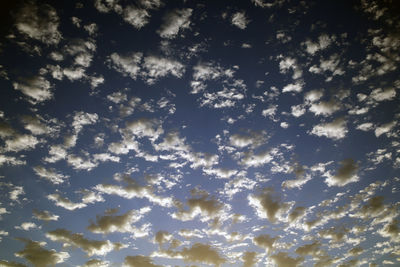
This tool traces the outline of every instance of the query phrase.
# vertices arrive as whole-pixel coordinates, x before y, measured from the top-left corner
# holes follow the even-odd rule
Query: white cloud
[[[396,94],[396,90],[393,88],[387,88],[383,90],[380,88],[376,88],[378,89],[374,89],[370,94],[370,97],[376,101],[380,102],[381,101],[393,100],[395,98]]]
[[[242,12],[237,12],[232,15],[231,21],[232,25],[233,25],[239,28],[240,29],[244,30],[246,28],[250,21],[249,20],[246,16],[245,11],[240,11]]]
[[[32,222],[25,222],[23,223],[19,226],[15,226],[15,230],[16,229],[27,231],[30,231],[32,229],[39,228],[41,227]]]
[[[393,121],[385,124],[383,124],[375,129],[375,133],[376,137],[380,137],[383,134],[388,134],[396,125],[396,121]]]
[[[39,142],[39,140],[35,137],[31,135],[23,134],[17,134],[11,139],[6,140],[5,143],[5,148],[7,151],[11,151],[18,152],[24,150],[29,150],[35,148],[35,147]]]
[[[26,79],[21,83],[14,82],[13,85],[14,89],[20,91],[26,96],[28,97],[27,100],[32,104],[37,104],[43,102],[44,102],[53,98],[53,94],[50,89],[51,85],[49,81],[48,81],[44,78],[40,76],[35,76],[35,77],[27,79]]]
[[[181,78],[185,71],[185,66],[178,61],[166,58],[162,58],[154,56],[149,56],[144,58],[143,68],[147,69],[140,74],[145,78],[147,83],[152,84],[157,80],[168,75],[172,75],[178,78]]]
[[[112,68],[119,72],[125,76],[129,75],[132,79],[136,79],[140,71],[140,63],[142,59],[143,54],[139,52],[135,53],[131,53],[126,55],[120,55],[116,53],[112,53],[109,60],[111,64]]]
[[[333,121],[328,123],[322,123],[314,126],[311,132],[311,134],[313,134],[319,136],[323,136],[336,140],[343,139],[346,135],[348,132],[346,125],[346,120],[343,118],[338,118]]]
[[[55,9],[49,5],[45,4],[40,6],[36,5],[36,2],[26,2],[24,6],[20,9],[16,16],[16,27],[18,31],[32,38],[40,41],[46,44],[58,44],[62,38],[61,34],[58,30],[59,22],[59,18]]]
[[[299,81],[295,83],[291,83],[283,87],[282,91],[283,93],[290,92],[301,92],[303,89],[304,83],[300,81]]]
[[[108,240],[102,241],[104,240],[90,240],[85,238],[82,234],[78,233],[71,233],[70,231],[63,229],[57,229],[46,234],[46,237],[53,241],[64,243],[66,245],[71,245],[75,247],[81,248],[82,250],[86,252],[89,257],[96,255],[104,256],[113,250],[117,250],[125,245],[118,243],[113,243]]]
[[[179,32],[190,27],[190,17],[192,13],[193,10],[189,8],[185,8],[187,9],[175,9],[171,11],[168,12],[163,18],[163,23],[159,30],[158,29],[158,34],[163,38],[173,39],[177,36]]]
[[[80,209],[85,207],[88,205],[84,203],[75,203],[70,200],[67,198],[65,198],[60,195],[56,193],[57,194],[51,194],[47,196],[48,199],[56,203],[55,204],[55,205],[66,209],[71,211],[76,209]]]
[[[42,166],[35,166],[33,169],[38,176],[49,181],[54,184],[60,184],[65,182],[69,177],[68,175],[64,175],[60,173],[58,173],[53,169],[47,169]]]
[[[327,101],[323,101],[316,103],[312,103],[309,109],[312,112],[316,115],[328,116],[339,110],[340,110],[341,107],[339,103],[332,99],[333,100]]]
[[[344,160],[340,162],[341,166],[338,170],[335,175],[333,175],[329,172],[325,173],[326,178],[325,182],[330,186],[344,186],[350,183],[356,182],[359,180],[359,176],[357,174],[358,169],[358,165],[353,159],[349,158]]]
[[[125,8],[123,12],[123,19],[137,29],[140,29],[146,25],[149,21],[150,16],[147,10],[135,7],[136,6],[130,5]]]

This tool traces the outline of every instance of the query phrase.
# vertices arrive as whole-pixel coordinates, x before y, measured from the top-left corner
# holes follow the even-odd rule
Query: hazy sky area
[[[400,266],[400,0],[325,0],[305,1],[283,0],[83,0],[79,1],[7,0],[0,2],[0,267],[76,267],[232,267],[347,267]]]

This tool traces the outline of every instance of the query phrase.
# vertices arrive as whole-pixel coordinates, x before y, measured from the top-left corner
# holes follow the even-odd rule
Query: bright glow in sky
[[[394,0],[328,0],[324,1],[262,0],[221,1],[107,0],[79,1],[22,0],[1,2],[0,50],[0,266],[92,266],[158,267],[163,266],[271,267],[324,266],[400,266],[399,194],[400,176],[400,77],[400,4]]]

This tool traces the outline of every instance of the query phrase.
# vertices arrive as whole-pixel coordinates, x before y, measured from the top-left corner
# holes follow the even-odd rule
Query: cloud
[[[349,158],[340,162],[341,166],[334,176],[329,173],[326,174],[327,177],[325,181],[328,185],[329,186],[344,186],[350,183],[351,183],[355,182],[359,180],[359,176],[357,175],[357,171],[359,167],[357,163],[353,160],[353,159]]]
[[[66,209],[71,211],[76,209],[80,209],[85,207],[88,205],[84,203],[75,203],[70,200],[67,198],[65,198],[60,195],[56,193],[57,194],[51,194],[47,196],[48,199],[56,203],[55,204],[55,205]]]
[[[80,132],[83,128],[83,126],[88,125],[95,124],[98,120],[99,118],[97,114],[95,113],[89,113],[81,111],[79,112],[75,112],[73,119],[72,125],[76,134]]]
[[[301,257],[293,258],[288,255],[288,253],[284,252],[280,252],[276,254],[271,256],[270,257],[277,266],[278,267],[293,267],[300,266],[304,259],[304,258]]]
[[[290,203],[281,202],[278,198],[274,196],[274,191],[270,188],[265,188],[262,193],[258,195],[250,194],[248,197],[249,205],[253,207],[260,218],[267,219],[272,223],[276,223],[283,215],[285,213],[290,209]]]
[[[312,103],[309,109],[312,112],[316,115],[329,116],[333,114],[335,112],[339,110],[340,110],[341,107],[339,103],[332,99],[333,100],[327,101],[322,101],[318,103]]]
[[[226,260],[222,257],[220,255],[217,250],[215,250],[212,246],[207,244],[196,243],[189,248],[184,248],[180,253],[180,254],[186,262],[198,262],[208,264],[213,264],[217,267],[226,262]]]
[[[253,238],[253,243],[260,247],[265,248],[267,253],[272,253],[274,250],[274,243],[281,237],[277,236],[272,238],[271,236],[267,234],[262,234],[264,235],[260,235]]]
[[[243,255],[242,259],[243,261],[243,267],[252,267],[256,265],[258,261],[257,257],[257,253],[256,252],[252,252],[246,251]]]
[[[58,44],[62,37],[61,33],[58,30],[59,22],[59,18],[55,9],[49,5],[46,4],[38,6],[34,1],[27,1],[22,7],[16,15],[15,25],[19,32],[28,36],[33,39],[40,41],[48,45]]]
[[[90,257],[94,255],[104,256],[113,250],[118,250],[125,246],[120,243],[113,243],[108,240],[103,241],[86,239],[82,234],[78,233],[73,233],[65,229],[57,229],[46,233],[46,237],[53,241],[58,242],[64,243],[64,246],[68,246],[70,245],[75,247],[80,248]]]
[[[0,155],[0,166],[2,166],[6,164],[9,165],[13,166],[20,165],[25,165],[27,161],[18,159],[17,158],[12,156]]]
[[[331,139],[336,140],[343,139],[346,135],[348,132],[346,125],[346,120],[343,118],[338,118],[330,122],[326,123],[322,123],[314,126],[310,133],[317,136],[324,136]]]
[[[297,254],[304,256],[310,255],[314,256],[318,256],[320,254],[321,250],[320,248],[321,244],[319,241],[315,241],[312,243],[303,245],[303,246],[298,247],[295,251]]]
[[[229,140],[231,145],[239,148],[243,148],[249,146],[253,148],[255,148],[262,145],[266,143],[267,139],[266,132],[264,131],[248,131],[248,133],[242,134],[234,134],[230,136]]]
[[[46,210],[41,211],[34,209],[33,212],[35,218],[39,220],[48,221],[57,221],[59,217],[58,215],[53,214]]]
[[[140,29],[146,25],[149,21],[150,16],[147,10],[139,8],[135,6],[131,5],[126,7],[125,8],[123,12],[123,19],[137,29]]]
[[[173,213],[172,216],[174,218],[183,221],[192,220],[199,215],[202,221],[208,221],[215,218],[220,217],[223,211],[223,204],[213,197],[210,197],[206,191],[200,191],[195,189],[191,191],[193,197],[188,199],[186,202],[188,209],[185,210],[182,203],[178,203],[174,204],[179,208],[178,212]]]
[[[95,186],[95,190],[99,192],[104,194],[117,195],[124,198],[128,199],[137,198],[146,198],[151,202],[158,205],[166,207],[171,207],[173,202],[172,198],[168,197],[161,197],[156,195],[153,191],[154,191],[152,187],[148,185],[143,185],[145,186],[140,185],[134,180],[128,177],[125,177],[124,180],[127,184],[126,186],[122,186],[109,184],[99,184]]]
[[[136,80],[137,77],[140,71],[140,63],[142,60],[143,53],[137,52],[135,53],[131,53],[124,55],[120,55],[116,53],[112,53],[109,58],[109,60],[111,67],[125,76],[129,75],[132,79]]]
[[[125,259],[123,267],[163,267],[160,265],[153,264],[153,262],[151,258],[147,256],[139,255],[135,255],[137,256],[126,256]]]
[[[237,12],[232,15],[231,20],[232,25],[236,26],[237,27],[242,30],[246,29],[246,28],[250,21],[246,16],[245,11],[239,11],[241,12]]]
[[[116,232],[125,233],[132,233],[134,238],[147,236],[149,233],[149,228],[150,224],[143,225],[140,229],[132,225],[137,222],[143,218],[144,214],[150,211],[150,207],[144,207],[137,211],[133,210],[129,211],[124,214],[120,215],[111,215],[97,216],[96,223],[92,222],[87,229],[92,232],[95,233],[107,234]]]
[[[163,38],[172,39],[176,37],[180,31],[189,28],[190,24],[190,17],[192,13],[193,10],[190,8],[186,8],[184,9],[175,9],[166,13],[166,14],[163,18],[163,23],[158,31],[157,31],[159,35]]]
[[[375,129],[375,133],[376,137],[380,137],[383,134],[389,135],[390,131],[396,126],[396,121],[391,121],[393,122],[388,122],[390,123],[383,124]]]
[[[303,89],[303,85],[305,85],[301,82],[295,82],[297,83],[292,83],[287,85],[283,87],[282,91],[283,93],[290,92],[301,92]]]
[[[301,44],[304,46],[305,46],[307,53],[311,54],[312,55],[316,54],[318,51],[323,50],[330,46],[335,39],[335,36],[329,36],[326,34],[322,34],[318,37],[318,41],[316,42],[312,42],[311,40],[307,40]]]
[[[98,259],[92,259],[88,261],[83,265],[79,267],[109,267],[110,265],[111,264],[107,261],[103,261]]]
[[[5,147],[6,151],[10,151],[17,152],[24,150],[30,150],[34,148],[39,142],[39,140],[34,136],[26,134],[15,134],[12,139],[9,139],[5,141]]]
[[[49,181],[54,184],[60,184],[65,182],[69,177],[68,175],[64,175],[55,171],[55,169],[47,169],[42,166],[35,166],[33,169],[38,176]]]
[[[25,265],[20,263],[14,262],[11,261],[11,262],[3,260],[0,260],[0,266],[5,267],[28,267]]]
[[[374,89],[370,94],[370,97],[374,100],[379,102],[384,101],[392,100],[395,98],[396,94],[396,90],[393,88],[387,88],[383,90],[380,88],[376,88],[378,89]]]
[[[13,85],[14,89],[19,91],[23,93],[27,97],[27,101],[34,105],[43,102],[47,101],[53,98],[53,94],[51,90],[51,86],[50,82],[45,79],[44,77],[40,76],[35,76],[30,78],[26,78],[20,82],[14,82]]]
[[[13,228],[26,231],[30,231],[32,229],[41,228],[41,227],[32,222],[26,222],[22,223],[20,226],[16,226]]]
[[[54,250],[48,250],[43,247],[43,243],[38,242],[26,239],[16,239],[25,243],[24,249],[15,253],[15,256],[22,258],[24,258],[31,263],[36,267],[54,266],[55,264],[62,263],[71,256],[66,252],[57,252]]]
[[[185,71],[184,65],[177,61],[172,59],[165,58],[154,56],[148,56],[144,58],[143,66],[147,71],[142,71],[142,75],[148,84],[153,84],[160,78],[164,77],[168,75],[172,75],[178,78],[182,77]]]

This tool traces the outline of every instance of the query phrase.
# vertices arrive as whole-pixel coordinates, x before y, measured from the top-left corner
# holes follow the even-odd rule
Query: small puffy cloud
[[[151,257],[141,255],[137,255],[135,256],[126,256],[125,259],[123,267],[163,267],[160,265],[153,264],[153,261]]]
[[[22,258],[24,258],[36,267],[49,266],[54,266],[55,264],[62,263],[69,258],[69,254],[66,252],[57,252],[54,250],[48,250],[44,248],[42,243],[26,239],[17,239],[25,243],[24,249],[15,253],[15,256]]]
[[[61,34],[58,30],[59,22],[59,18],[55,9],[49,5],[46,4],[38,6],[35,1],[27,1],[22,7],[16,15],[15,24],[16,27],[19,32],[28,36],[33,39],[35,39],[49,45],[58,44],[62,38]]]
[[[125,76],[129,76],[133,79],[136,79],[140,71],[140,63],[142,59],[143,54],[139,52],[135,53],[132,53],[124,55],[120,55],[116,53],[112,53],[109,58],[109,60],[111,67]]]
[[[180,31],[189,28],[190,24],[190,17],[192,13],[193,10],[189,8],[184,8],[186,9],[175,9],[171,11],[168,12],[163,18],[163,23],[158,31],[157,31],[159,35],[163,38],[172,39],[176,37]]]
[[[316,115],[329,116],[333,114],[335,112],[339,110],[340,110],[341,107],[339,103],[332,99],[333,100],[327,101],[322,101],[318,103],[312,103],[309,109],[312,112]]]
[[[357,175],[358,165],[353,159],[349,158],[340,162],[341,166],[338,170],[335,175],[331,175],[330,173],[325,174],[327,177],[325,181],[328,185],[329,186],[344,186],[350,183],[355,182],[359,180],[359,176]]]
[[[301,92],[303,89],[304,83],[300,81],[297,82],[288,84],[287,85],[283,87],[282,91],[283,93],[290,92]]]
[[[6,164],[9,165],[13,166],[20,165],[25,165],[26,163],[26,161],[25,160],[21,160],[17,158],[12,156],[0,155],[0,166],[2,166]]]
[[[41,211],[37,210],[33,210],[33,214],[36,219],[46,221],[57,221],[59,217],[58,215],[53,214],[50,212],[45,210]]]
[[[68,175],[64,175],[60,173],[58,173],[53,169],[47,169],[42,166],[35,166],[33,169],[38,176],[49,181],[54,184],[60,184],[65,182],[69,177]]]
[[[241,12],[237,12],[232,15],[231,20],[232,25],[233,25],[239,28],[240,29],[244,30],[246,28],[250,21],[246,16],[245,11],[239,11]]]
[[[270,188],[266,188],[258,195],[250,194],[248,197],[249,204],[254,208],[256,212],[259,217],[267,219],[272,223],[276,223],[291,207],[290,203],[282,202],[274,195],[274,191]]]
[[[202,221],[208,221],[215,218],[220,217],[223,212],[223,204],[219,201],[213,197],[210,197],[208,193],[204,191],[199,191],[196,189],[191,190],[193,197],[188,199],[186,202],[188,209],[184,209],[183,204],[178,202],[176,205],[179,209],[178,212],[173,213],[172,216],[174,218],[183,221],[192,220],[199,215]]]
[[[253,238],[253,243],[260,247],[265,248],[267,253],[271,253],[274,249],[274,243],[280,238],[279,236],[273,237],[267,234],[262,234],[264,235],[260,235]]]
[[[271,256],[270,257],[277,266],[278,267],[294,267],[301,266],[302,261],[303,263],[304,258],[302,257],[293,258],[288,255],[288,253],[284,252],[280,252]]]
[[[11,151],[18,152],[20,151],[33,149],[39,142],[39,140],[34,136],[26,134],[16,134],[12,138],[5,141],[5,147],[6,151]]]
[[[95,113],[88,113],[81,111],[79,112],[75,112],[73,119],[72,125],[74,129],[75,133],[79,133],[82,130],[83,126],[88,125],[95,124],[98,120],[99,116]]]
[[[321,247],[321,243],[319,241],[315,241],[312,243],[303,245],[299,247],[294,251],[298,254],[302,256],[312,255],[315,256],[319,255],[321,250],[320,247]]]
[[[154,191],[152,187],[148,185],[143,186],[138,184],[135,180],[130,179],[129,177],[125,177],[124,180],[127,184],[126,186],[122,186],[110,184],[99,184],[94,187],[98,192],[111,195],[116,195],[127,199],[138,198],[146,198],[151,202],[158,205],[166,207],[171,207],[173,202],[172,198],[168,197],[161,197],[156,195],[153,191]]]
[[[143,118],[139,118],[132,121],[130,121],[126,122],[126,126],[123,132],[127,132],[136,136],[140,138],[147,137],[151,140],[154,141],[162,134],[164,133],[162,126],[160,121],[156,119]]]
[[[89,171],[98,166],[98,162],[94,162],[89,159],[83,158],[83,157],[71,154],[67,156],[67,163],[75,169],[78,170],[84,170]]]
[[[323,96],[323,92],[320,90],[312,90],[305,93],[304,98],[306,102],[312,103],[319,100]]]
[[[317,52],[326,48],[333,42],[335,38],[333,37],[331,37],[326,34],[321,34],[319,37],[317,42],[314,42],[310,40],[307,40],[301,45],[305,46],[307,53],[313,55]]]
[[[113,250],[117,250],[125,246],[120,243],[113,243],[108,240],[102,241],[104,240],[90,240],[85,238],[82,234],[78,233],[73,233],[65,229],[57,229],[46,233],[46,237],[53,241],[60,242],[64,244],[64,246],[73,246],[81,249],[86,252],[89,257],[96,255],[104,256]]]
[[[28,231],[32,229],[39,228],[41,227],[32,222],[25,222],[18,226],[15,226],[15,229],[23,230]]]
[[[390,238],[391,241],[396,243],[400,242],[400,231],[399,222],[397,219],[393,219],[385,224],[383,228],[378,231],[379,234],[384,237],[389,238]]]
[[[144,207],[138,211],[134,210],[129,211],[124,214],[120,215],[111,215],[97,216],[96,223],[92,222],[87,229],[92,232],[95,233],[107,234],[116,232],[125,233],[132,233],[134,237],[141,237],[149,235],[149,225],[145,224],[142,228],[139,229],[132,225],[137,222],[142,218],[143,218],[144,214],[150,211],[150,207]]]
[[[184,261],[189,262],[198,262],[208,264],[213,264],[217,267],[226,262],[226,259],[223,258],[215,248],[210,245],[206,244],[199,243],[195,243],[192,247],[188,248],[184,248],[179,254],[183,257]]]
[[[144,60],[143,66],[145,70],[141,73],[147,83],[152,84],[160,78],[164,77],[168,75],[172,75],[178,78],[181,78],[185,71],[185,68],[183,64],[175,60],[171,59],[154,56],[146,56]]]
[[[295,117],[299,117],[305,114],[306,110],[303,104],[301,104],[297,105],[291,106],[291,115]]]
[[[375,132],[376,137],[380,137],[383,134],[388,134],[396,125],[396,121],[393,121],[382,125],[378,127],[376,127]]]
[[[55,204],[55,205],[72,211],[72,210],[84,208],[88,205],[84,203],[77,203],[73,202],[67,198],[65,198],[60,195],[56,193],[57,194],[51,194],[47,196],[48,199],[56,203]]]
[[[288,57],[281,58],[281,59],[279,63],[280,72],[282,73],[286,73],[290,70],[294,71],[293,72],[292,78],[296,80],[297,79],[301,78],[303,73],[296,59],[294,58]],[[297,91],[298,92],[302,91],[303,83],[300,79],[296,83],[292,84],[290,84],[285,87],[283,92]]]
[[[24,127],[25,129],[30,131],[33,135],[40,135],[52,132],[53,131],[55,131],[49,127],[42,121],[43,119],[37,116],[32,116],[24,115],[26,116],[22,116],[21,120],[24,125]]]
[[[396,90],[393,88],[387,88],[383,90],[380,88],[376,88],[378,89],[374,89],[370,94],[370,97],[374,100],[379,102],[383,101],[392,100],[396,97]]]
[[[252,267],[256,265],[258,261],[257,257],[257,253],[255,252],[251,252],[247,251],[243,254],[242,258],[243,262],[243,267]]]
[[[50,148],[48,157],[44,158],[44,161],[51,163],[57,162],[58,161],[67,157],[67,152],[65,148],[61,145],[51,145]]]
[[[31,78],[27,78],[20,82],[14,82],[13,85],[14,89],[20,91],[26,96],[28,101],[32,104],[37,104],[49,100],[53,98],[53,94],[51,90],[51,86],[50,82],[43,77],[39,76],[35,76]]]
[[[356,129],[363,131],[369,131],[373,129],[374,128],[374,124],[369,122],[365,123],[363,123],[357,126]]]
[[[338,118],[330,122],[326,123],[322,123],[314,126],[310,133],[317,136],[324,136],[331,139],[336,140],[343,139],[346,135],[348,132],[348,130],[346,126],[346,120],[343,118]]]
[[[83,265],[79,267],[109,267],[110,265],[111,264],[107,261],[103,261],[98,259],[92,259],[88,261]]]
[[[5,267],[28,267],[25,265],[20,263],[14,262],[4,261],[6,260],[0,260],[0,266]]]
[[[266,164],[272,161],[276,152],[275,150],[265,150],[256,154],[252,151],[245,152],[243,158],[241,158],[240,163],[249,167],[258,167]]]
[[[136,7],[136,6],[130,5],[126,7],[125,8],[123,12],[123,19],[128,23],[135,27],[136,29],[140,29],[146,25],[149,21],[150,16],[147,10],[139,8]]]
[[[10,192],[9,191],[9,196],[10,200],[14,201],[19,202],[19,197],[25,194],[25,192],[22,186],[14,186]]]
[[[266,132],[264,131],[249,131],[248,133],[240,134],[234,134],[230,136],[229,140],[231,145],[239,148],[243,148],[249,146],[253,148],[255,148],[266,143],[267,139]]]

